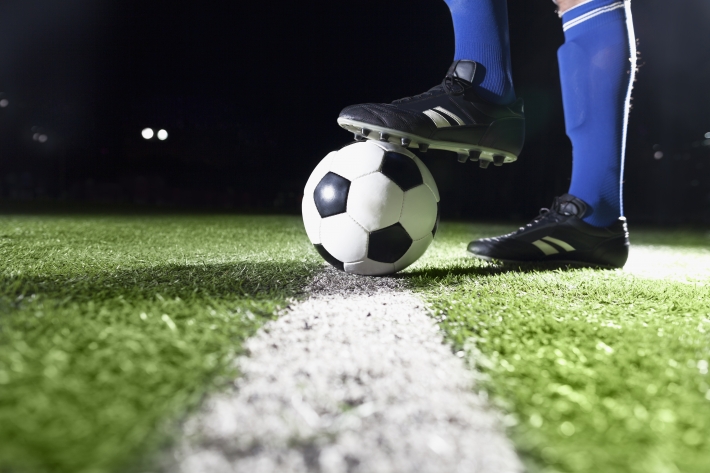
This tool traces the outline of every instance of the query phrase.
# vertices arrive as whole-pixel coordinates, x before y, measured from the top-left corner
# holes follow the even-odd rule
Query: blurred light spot
[[[705,133],[704,137],[707,139],[710,139],[710,132],[706,132],[708,133]],[[1,104],[1,100],[0,102]]]
[[[575,432],[576,430],[574,425],[570,422],[563,422],[560,426],[560,432],[565,436],[572,436]]]
[[[708,374],[708,371],[709,365],[707,360],[701,360],[697,362],[697,367],[700,373],[700,374],[704,375]]]
[[[0,108],[4,108],[8,106],[9,105],[9,101],[6,99],[0,99]]]
[[[146,128],[142,130],[141,134],[143,138],[147,140],[152,138],[154,135],[154,133],[152,129],[150,128]]]
[[[653,156],[657,160],[662,159],[664,157],[664,153],[661,151],[656,151]]]
[[[708,140],[704,140],[703,143],[704,146],[710,146],[710,139],[706,139]]]
[[[652,148],[653,148],[654,151],[659,151],[661,147],[659,144],[654,144]]]
[[[40,134],[38,133],[34,133],[33,136],[33,141],[38,141]]]
[[[162,129],[157,132],[157,138],[162,141],[167,139],[168,135],[167,131],[163,129]]]
[[[543,424],[543,418],[538,414],[534,414],[530,416],[530,423],[533,427],[538,428],[540,428]]]
[[[48,136],[44,134],[40,134],[42,135],[39,135],[38,140],[40,143],[44,143],[48,140]]]
[[[432,435],[428,443],[428,447],[435,453],[439,455],[447,455],[451,453],[453,449],[451,445],[442,438],[436,435]]]

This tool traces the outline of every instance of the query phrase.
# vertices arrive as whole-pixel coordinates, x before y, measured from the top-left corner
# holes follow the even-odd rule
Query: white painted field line
[[[315,279],[309,288],[310,298],[295,305],[246,343],[251,356],[238,360],[242,375],[232,391],[211,397],[202,411],[186,423],[184,440],[175,453],[176,470],[185,473],[269,472],[374,473],[444,472],[503,473],[523,471],[518,458],[494,415],[472,389],[472,375],[443,343],[441,334],[417,297],[403,288],[399,281],[385,278],[362,278],[328,270]]]

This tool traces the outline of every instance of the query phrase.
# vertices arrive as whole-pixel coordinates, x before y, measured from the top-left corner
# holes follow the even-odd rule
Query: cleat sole
[[[571,260],[551,260],[529,261],[520,261],[505,259],[494,258],[489,256],[481,255],[467,251],[468,256],[492,263],[499,263],[503,265],[520,268],[543,269],[585,268],[600,269],[610,269],[608,270],[620,269],[618,266]]]
[[[360,135],[368,139],[377,139],[410,148],[417,148],[423,153],[430,149],[436,149],[454,152],[458,155],[467,154],[470,161],[479,161],[480,167],[487,168],[490,163],[499,166],[516,161],[518,157],[512,153],[502,150],[470,144],[432,140],[397,130],[343,118],[338,118],[338,123],[343,129]]]

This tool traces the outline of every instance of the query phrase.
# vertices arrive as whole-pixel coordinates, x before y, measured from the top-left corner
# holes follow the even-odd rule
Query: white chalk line
[[[173,453],[173,470],[184,473],[273,472],[370,473],[444,472],[493,473],[522,472],[522,467],[510,441],[505,437],[498,415],[473,391],[473,375],[451,351],[421,301],[397,279],[360,277],[327,270],[315,277],[308,288],[309,298],[292,306],[277,319],[264,326],[246,345],[249,355],[236,360],[242,375],[231,390],[209,397],[201,411],[186,422],[182,441]]]

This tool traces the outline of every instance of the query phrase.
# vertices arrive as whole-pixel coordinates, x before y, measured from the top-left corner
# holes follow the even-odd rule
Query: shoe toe
[[[378,113],[376,104],[358,104],[356,105],[352,105],[345,108],[340,112],[339,118],[344,118],[349,120],[373,124],[373,125],[386,126],[386,124],[382,118],[381,113]]]
[[[428,135],[430,132],[426,122],[414,111],[401,109],[389,104],[381,104],[369,103],[349,106],[342,110],[339,117],[354,121],[378,126],[410,133]]]
[[[487,243],[485,239],[480,239],[472,241],[468,244],[467,250],[471,253],[476,255],[490,257],[490,247]]]

